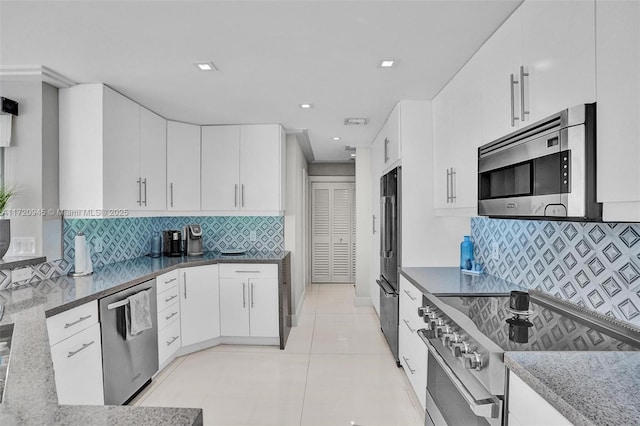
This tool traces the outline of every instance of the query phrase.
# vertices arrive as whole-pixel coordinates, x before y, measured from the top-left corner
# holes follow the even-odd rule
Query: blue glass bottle
[[[460,246],[460,269],[472,269],[468,266],[473,263],[474,257],[474,247],[473,243],[470,238],[470,236],[464,236],[464,239]]]

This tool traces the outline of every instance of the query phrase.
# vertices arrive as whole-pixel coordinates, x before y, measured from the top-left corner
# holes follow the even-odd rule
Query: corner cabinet
[[[218,264],[185,268],[179,271],[180,289],[180,317],[181,339],[183,347],[203,342],[220,336],[219,295],[219,285]]]
[[[164,210],[165,203],[166,161],[166,120],[102,84],[85,84],[59,90],[59,106],[60,208],[67,210],[104,209],[126,209],[136,211],[149,211]]]
[[[167,147],[166,151],[167,165],[167,180],[166,184],[167,198],[166,209],[170,211],[200,211],[200,198],[201,164],[201,126],[173,121],[169,121],[167,127]]]
[[[284,211],[285,179],[285,137],[283,128],[277,124],[268,125],[206,126],[202,127],[202,164],[208,166],[202,168],[202,211],[254,212],[276,214]]]
[[[507,398],[508,402],[508,425],[513,426],[538,426],[542,425],[569,426],[574,425],[568,419],[558,412],[555,408],[515,374],[508,369],[508,374],[509,386]]]
[[[566,108],[596,101],[595,29],[594,0],[557,2],[525,1],[486,42],[478,52],[482,67],[480,76],[483,90],[482,105],[482,141],[487,143]]]
[[[640,157],[640,67],[640,4],[636,1],[607,1],[597,0],[596,8],[597,98],[597,195],[598,201],[603,203],[603,220],[609,222],[640,222],[640,168],[638,164]]]

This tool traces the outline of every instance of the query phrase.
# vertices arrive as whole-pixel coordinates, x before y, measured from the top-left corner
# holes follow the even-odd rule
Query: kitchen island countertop
[[[64,276],[13,287],[0,291],[0,304],[4,306],[4,314],[0,320],[0,324],[14,324],[8,373],[0,406],[0,425],[12,425],[54,424],[59,425],[129,425],[133,424],[174,425],[203,425],[202,408],[168,408],[117,406],[86,406],[58,405],[50,347],[46,324],[46,318],[74,307],[112,294],[177,268],[220,263],[281,263],[289,252],[279,251],[275,252],[248,252],[242,255],[227,256],[217,252],[206,253],[199,257],[143,257],[98,267],[91,276],[75,278]]]

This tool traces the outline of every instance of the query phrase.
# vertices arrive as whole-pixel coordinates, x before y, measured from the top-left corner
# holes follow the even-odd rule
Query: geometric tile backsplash
[[[471,230],[476,261],[482,264],[486,273],[497,276],[520,286],[537,289],[602,313],[640,326],[640,224],[545,221],[498,219],[476,217],[471,219]],[[493,260],[494,248],[499,254],[499,260]]]

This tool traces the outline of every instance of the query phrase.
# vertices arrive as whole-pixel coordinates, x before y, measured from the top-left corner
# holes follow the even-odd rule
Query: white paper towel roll
[[[81,273],[85,271],[86,267],[86,258],[87,254],[86,239],[85,235],[80,233],[75,236],[74,246],[75,252],[74,267],[76,273]]]

